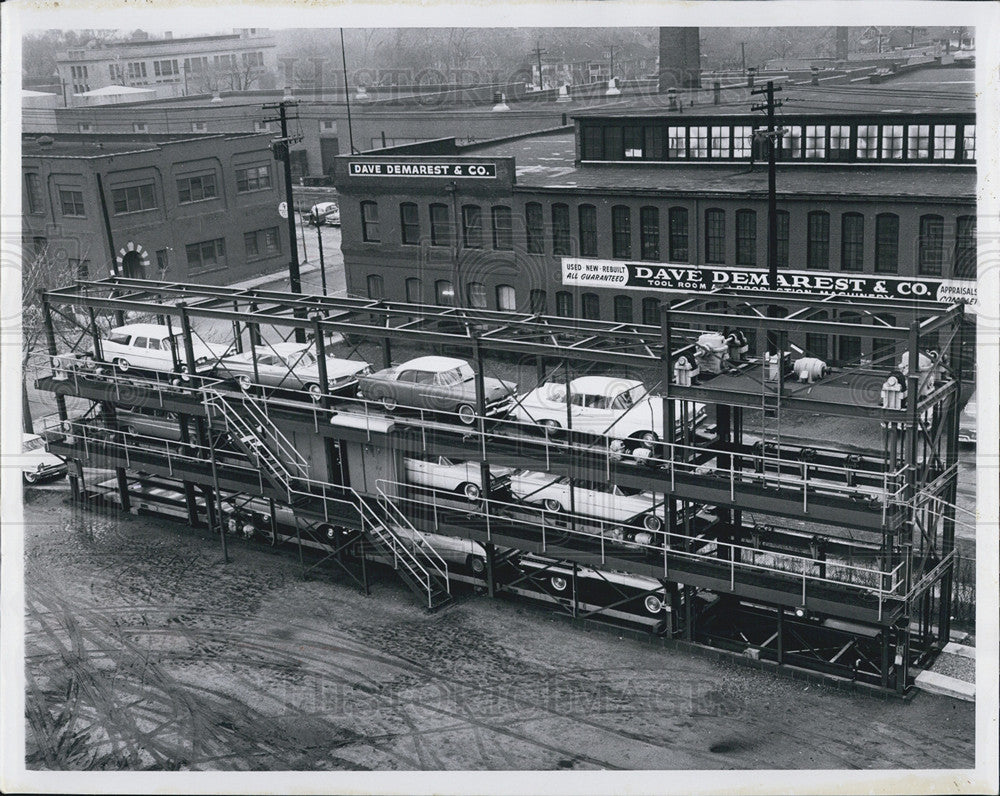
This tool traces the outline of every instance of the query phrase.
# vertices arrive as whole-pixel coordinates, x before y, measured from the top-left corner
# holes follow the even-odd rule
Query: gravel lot
[[[294,555],[231,542],[231,563],[222,564],[217,538],[174,522],[82,511],[68,504],[64,482],[26,491],[26,646],[28,766],[43,769],[327,770],[466,769],[534,769],[951,768],[974,764],[974,705],[921,693],[910,703],[842,693],[566,625],[526,606],[473,596],[430,616],[390,574],[376,582],[370,597],[328,575],[302,581]]]

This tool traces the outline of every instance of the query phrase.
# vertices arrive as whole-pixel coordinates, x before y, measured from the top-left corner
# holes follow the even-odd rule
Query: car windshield
[[[438,372],[436,379],[438,384],[443,385],[451,385],[461,383],[470,380],[474,377],[474,371],[467,363],[446,371]]]
[[[287,366],[291,368],[298,367],[308,367],[316,365],[317,361],[314,355],[308,350],[301,351],[292,353],[284,357],[284,361]]]
[[[39,450],[43,448],[44,444],[41,438],[37,437],[26,439],[23,444],[23,448],[25,452]]]

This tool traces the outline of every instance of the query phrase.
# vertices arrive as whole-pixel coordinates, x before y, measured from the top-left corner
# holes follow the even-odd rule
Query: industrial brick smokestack
[[[664,93],[670,88],[701,88],[701,80],[699,27],[660,27],[659,32],[659,92]]]

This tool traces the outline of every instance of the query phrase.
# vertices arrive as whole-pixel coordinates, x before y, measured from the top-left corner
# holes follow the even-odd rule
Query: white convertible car
[[[612,484],[576,480],[571,497],[570,479],[545,473],[521,470],[510,475],[510,487],[512,495],[518,500],[530,504],[543,506],[546,511],[557,513],[569,511],[572,506],[576,513],[618,526],[642,527],[649,532],[660,531],[663,526],[662,516],[663,502],[650,493],[646,492],[630,495],[620,488]],[[628,532],[628,536],[634,541],[647,543],[653,540],[650,533],[636,533]]]
[[[569,412],[574,430],[611,437],[618,440],[631,440],[648,445],[664,438],[663,427],[663,398],[649,394],[642,382],[623,378],[599,376],[587,376],[574,379],[570,384],[569,397]],[[520,422],[533,423],[555,430],[567,427],[567,391],[564,383],[547,382],[523,396],[517,397],[511,414]],[[694,402],[692,422],[696,427],[705,417],[705,406]],[[676,401],[676,416],[680,417],[681,401]]]
[[[404,460],[407,481],[415,485],[459,494],[471,501],[477,501],[482,493],[481,469],[479,462],[455,462],[443,456],[428,456],[423,458],[408,458]],[[502,467],[491,467],[491,490],[495,491],[508,485],[512,468]]]

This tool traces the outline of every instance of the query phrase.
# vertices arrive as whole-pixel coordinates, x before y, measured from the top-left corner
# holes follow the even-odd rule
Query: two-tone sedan
[[[514,498],[521,502],[542,507],[548,512],[560,514],[573,510],[575,514],[597,520],[603,525],[612,525],[612,536],[646,544],[652,541],[652,532],[660,531],[663,526],[663,502],[650,493],[628,494],[615,484],[577,480],[572,486],[568,478],[533,471],[519,470],[510,475],[510,489]]]
[[[404,463],[407,481],[413,485],[420,486],[439,492],[453,493],[463,496],[470,502],[477,502],[483,493],[480,463],[476,462],[461,461],[455,462],[443,456],[428,456],[423,458],[415,457],[405,458]],[[508,484],[512,468],[506,467],[491,467],[491,491],[495,492],[505,488]]]
[[[316,401],[322,396],[319,361],[308,344],[287,342],[260,346],[255,349],[223,358],[214,373],[221,378],[235,379],[243,390],[249,390],[255,385],[288,390],[307,390]],[[368,362],[328,357],[325,364],[329,393],[353,393],[360,376],[372,372]]]
[[[511,412],[512,416],[521,422],[532,423],[553,431],[571,426],[573,430],[623,441],[630,450],[640,446],[649,447],[664,438],[664,398],[651,394],[641,381],[607,376],[587,376],[577,378],[570,382],[568,392],[564,383],[548,382],[517,398]],[[689,404],[689,425],[696,426],[704,420],[706,413],[704,404]],[[675,401],[675,416],[679,419],[682,413],[682,401]]]
[[[440,356],[422,356],[359,378],[360,395],[367,400],[380,402],[386,410],[393,412],[399,407],[421,409],[456,416],[463,425],[472,425],[477,417],[476,375],[472,366],[464,360]],[[503,416],[509,411],[517,385],[490,377],[483,377],[485,396],[485,412],[487,416]]]

